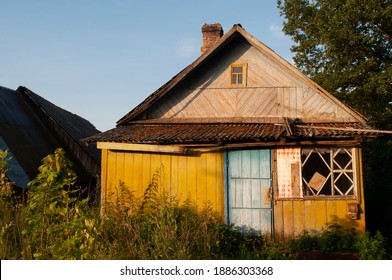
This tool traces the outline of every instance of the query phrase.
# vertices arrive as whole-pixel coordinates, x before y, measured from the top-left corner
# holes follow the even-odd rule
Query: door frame
[[[274,194],[275,190],[274,169],[274,149],[266,148],[236,148],[234,149],[225,149],[224,152],[224,220],[226,224],[230,223],[230,207],[229,184],[229,152],[237,150],[237,151],[254,150],[269,150],[270,154],[270,184],[271,198],[270,205],[271,213],[270,226],[270,230],[267,234],[274,237],[275,226],[274,228]]]

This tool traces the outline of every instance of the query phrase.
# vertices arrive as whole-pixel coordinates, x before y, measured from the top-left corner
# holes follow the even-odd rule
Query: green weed
[[[387,243],[384,236],[378,231],[373,237],[368,231],[366,234],[357,239],[356,246],[359,252],[360,259],[365,260],[377,260],[390,259],[391,257],[387,249]]]

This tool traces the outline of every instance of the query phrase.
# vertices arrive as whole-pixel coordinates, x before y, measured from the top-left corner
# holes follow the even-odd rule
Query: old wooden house
[[[42,163],[42,159],[48,155],[54,153],[55,149],[62,148],[66,151],[67,157],[72,161],[74,170],[78,177],[78,185],[93,191],[100,173],[100,156],[98,151],[92,147],[87,147],[80,139],[96,134],[100,132],[89,122],[83,118],[57,106],[25,87],[20,87],[16,90],[0,87],[0,149],[7,150],[10,157],[6,174],[10,182],[19,190],[28,188],[28,183],[35,178],[38,173],[38,168]]]
[[[160,169],[161,177],[160,187],[182,200],[191,199],[201,206],[211,203],[227,222],[237,226],[280,237],[294,236],[304,231],[316,232],[333,223],[355,228],[361,231],[365,229],[365,212],[362,176],[361,139],[378,135],[378,131],[372,130],[363,116],[340,101],[251,35],[239,25],[235,25],[224,35],[220,23],[202,25],[203,40],[200,57],[152,94],[117,122],[116,128],[86,139],[86,143],[96,143],[102,154],[102,188],[101,199],[103,211],[113,194],[119,195],[122,185],[138,194],[143,193],[154,174]]]

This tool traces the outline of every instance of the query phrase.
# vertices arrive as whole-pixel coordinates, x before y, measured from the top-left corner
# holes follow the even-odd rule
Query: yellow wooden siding
[[[164,191],[182,201],[189,199],[197,203],[198,207],[203,207],[208,204],[212,206],[214,210],[220,212],[223,217],[224,203],[224,164],[222,152],[214,152],[189,155],[182,155],[151,153],[146,153],[123,151],[114,151],[102,149],[102,162],[106,164],[102,174],[102,202],[107,203],[113,202],[123,195],[121,187],[122,186],[137,197],[142,195],[152,179],[154,175],[159,177],[159,187],[161,191]]]
[[[121,187],[124,187],[138,196],[142,195],[155,174],[159,175],[161,189],[176,197],[181,201],[189,199],[197,203],[198,207],[204,207],[207,203],[212,205],[213,210],[218,211],[223,217],[224,213],[224,152],[211,152],[182,155],[123,151],[115,151],[102,149],[102,205],[113,202],[123,195]],[[361,173],[357,171],[358,198],[350,199],[317,198],[313,199],[286,199],[274,201],[274,233],[279,238],[295,237],[305,231],[313,234],[334,223],[347,227],[351,227],[363,232],[365,228],[364,206],[362,177]],[[359,203],[360,214],[357,220],[348,220],[348,203]],[[360,149],[356,149],[357,166],[361,167]],[[276,162],[272,168],[276,171]]]
[[[293,199],[276,199],[274,205],[274,230],[278,238],[287,238],[294,237],[306,231],[312,234],[319,232],[324,228],[325,229],[330,225],[336,223],[347,228],[354,228],[361,232],[365,232],[365,215],[363,191],[362,168],[361,148],[354,148],[353,153],[353,165],[356,171],[356,193],[356,198],[330,197],[327,198],[317,197],[310,199],[303,198]],[[352,220],[348,218],[348,203],[359,203],[359,212],[358,219]],[[274,161],[274,168],[277,168],[277,163]],[[275,190],[278,188],[275,184]]]
[[[364,215],[362,213],[358,220],[351,220],[347,218],[348,210],[347,203],[357,203],[357,199],[352,199],[348,200],[279,200],[275,202],[274,211],[274,230],[277,236],[281,238],[292,238],[306,231],[312,234],[319,232],[323,229],[327,229],[328,226],[336,223],[347,228],[354,228],[361,232],[365,231]]]

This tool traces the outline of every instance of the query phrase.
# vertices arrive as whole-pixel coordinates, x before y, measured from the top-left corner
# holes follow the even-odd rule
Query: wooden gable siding
[[[266,118],[281,117],[300,118],[306,120],[322,122],[333,121],[340,121],[355,122],[356,120],[335,104],[326,100],[319,96],[316,92],[309,88],[296,87],[252,88],[247,87],[239,89],[214,89],[184,90],[177,92],[171,96],[157,104],[147,115],[149,119],[163,118],[167,119],[188,118]]]
[[[154,119],[163,118],[167,119],[188,118],[254,118],[281,117],[300,118],[304,120],[319,121],[345,121],[352,122],[358,120],[332,100],[299,79],[248,43],[242,42],[239,47],[227,52],[219,60],[215,59],[208,67],[204,66],[190,78],[167,94],[147,110],[146,119]],[[236,62],[247,63],[247,87],[230,87],[230,64]]]
[[[153,176],[158,176],[159,191],[163,191],[177,198],[182,202],[188,199],[196,203],[201,208],[211,203],[213,210],[217,211],[223,215],[224,211],[224,157],[222,152],[213,152],[181,155],[158,153],[146,153],[142,152],[102,149],[102,171],[101,184],[102,188],[101,193],[101,210],[104,211],[103,207],[126,195],[124,189],[138,197],[142,195],[152,180]]]

